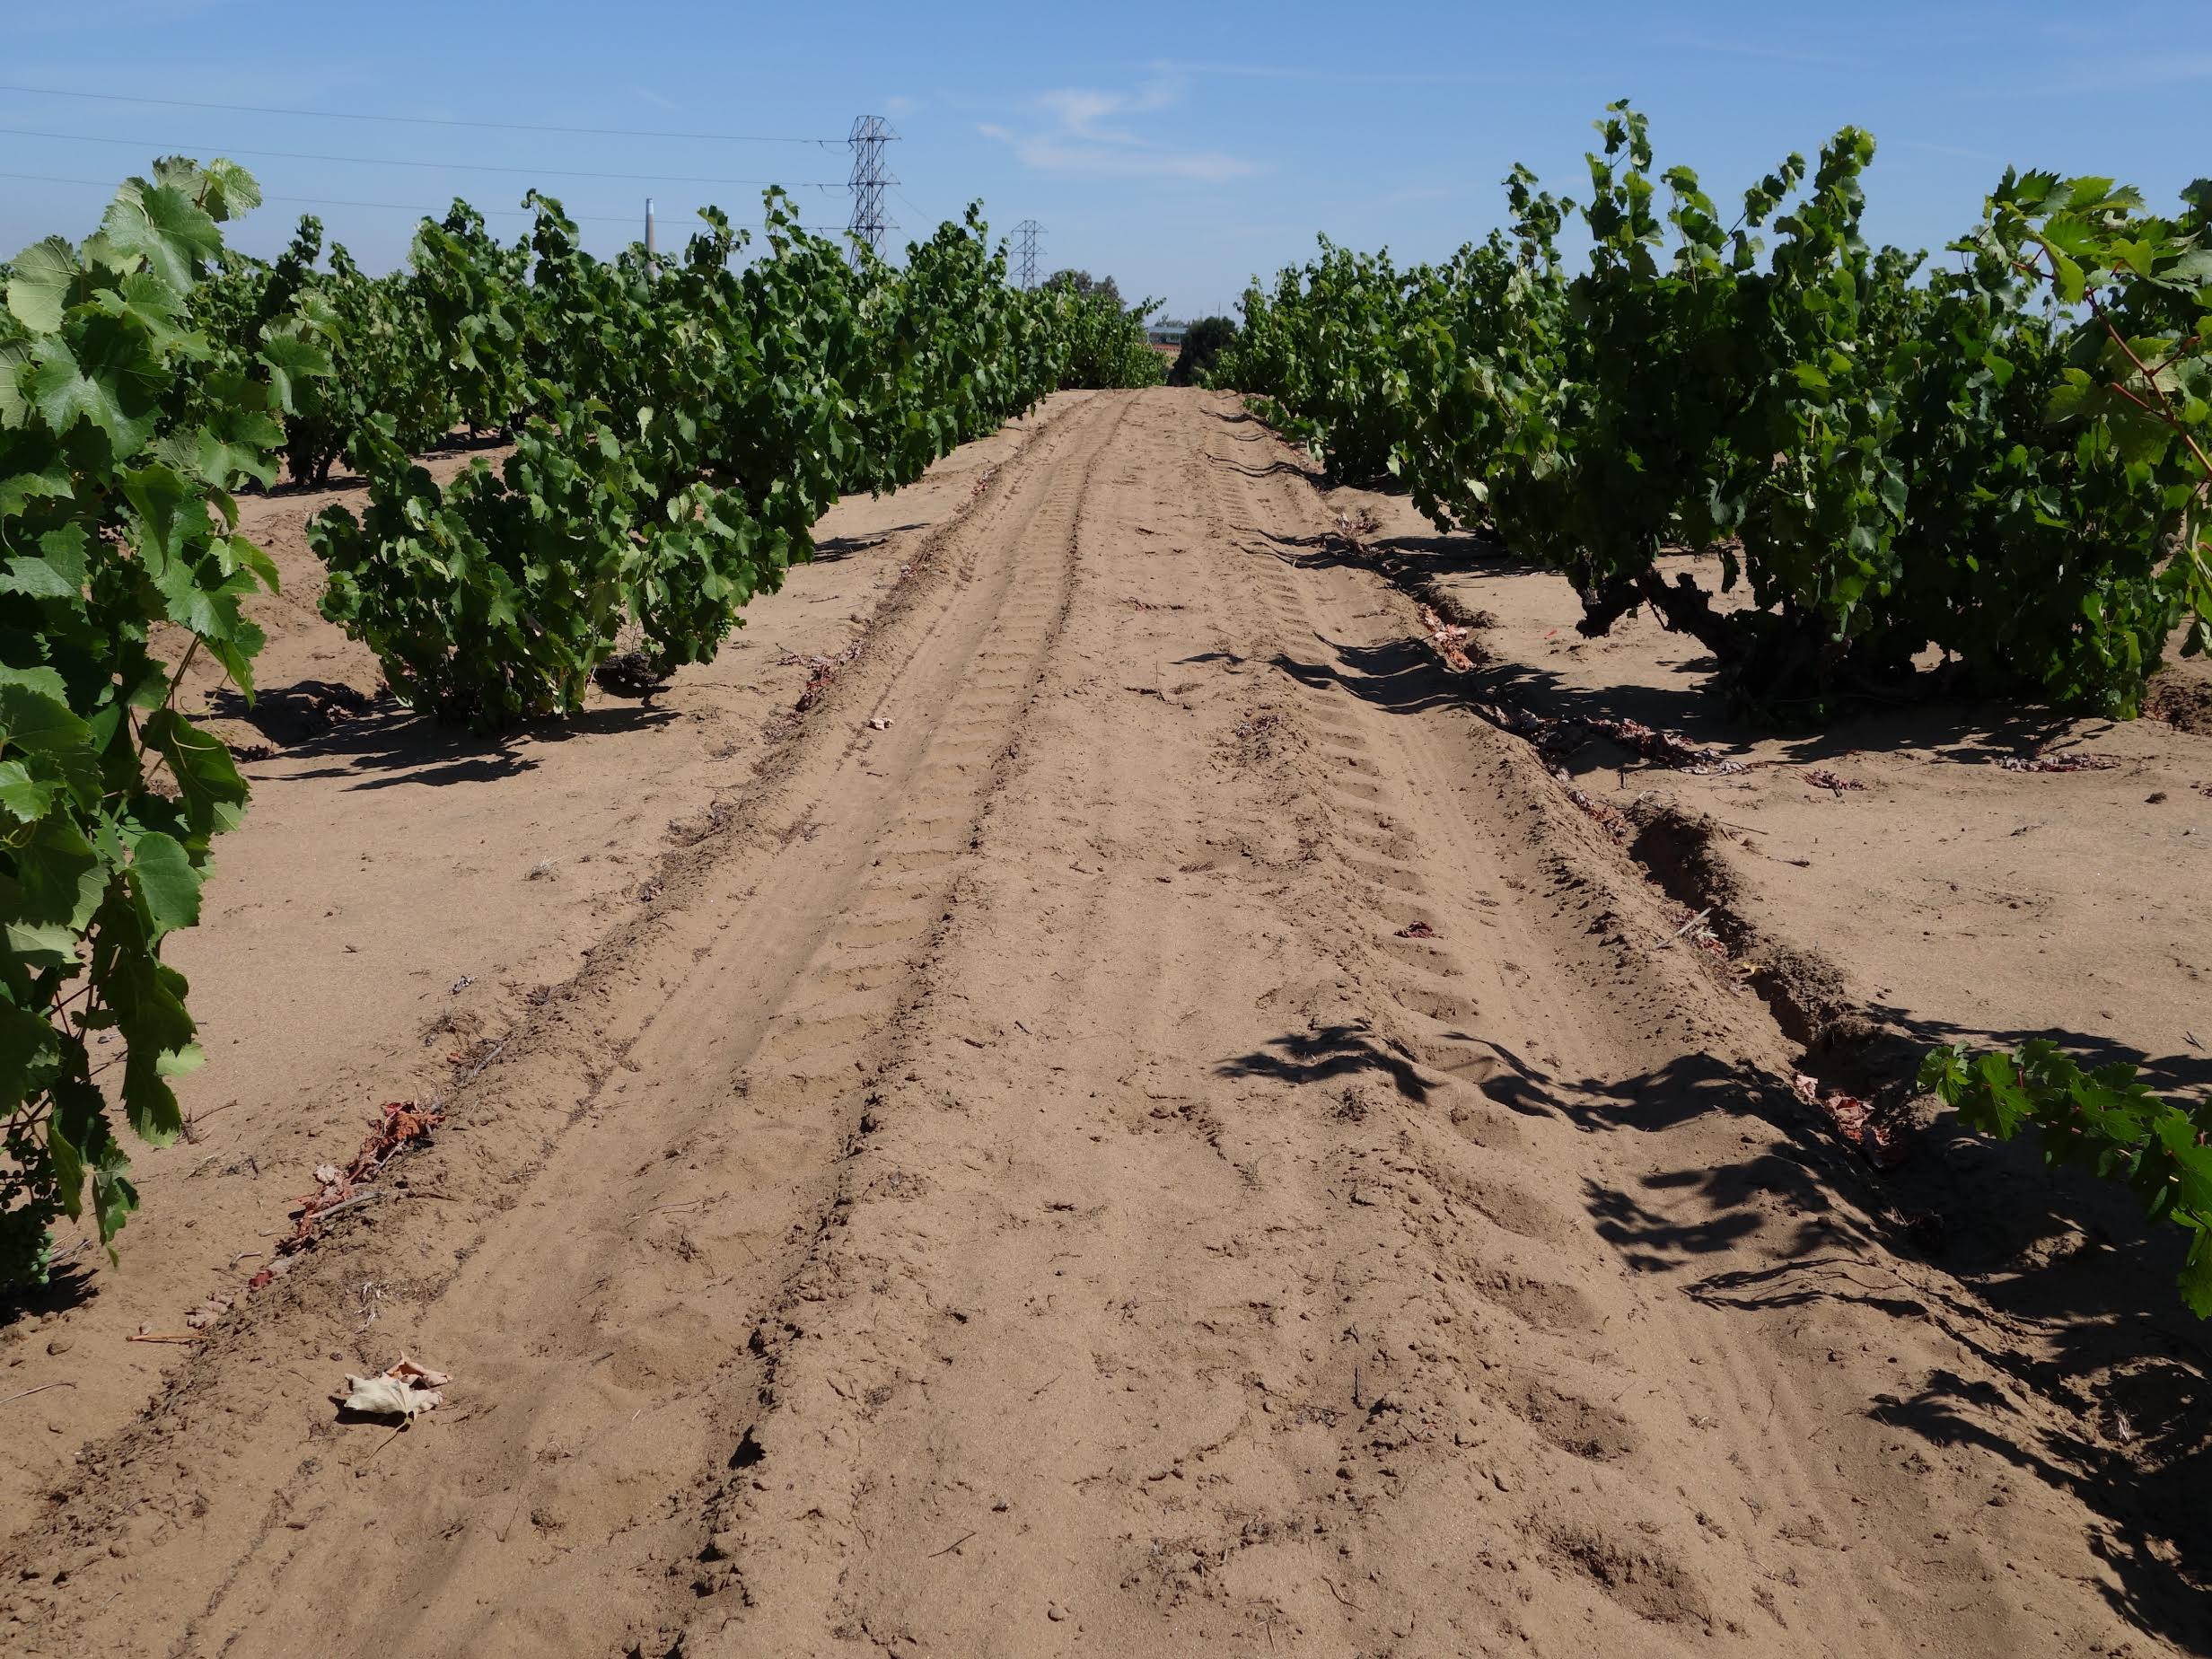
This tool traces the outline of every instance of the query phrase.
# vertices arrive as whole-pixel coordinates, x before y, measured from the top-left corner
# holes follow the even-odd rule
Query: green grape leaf
[[[2212,1319],[2212,1233],[2199,1227],[2193,1234],[2190,1250],[2177,1280],[2184,1302],[2198,1317]]]
[[[51,669],[14,670],[0,669],[0,740],[7,748],[39,752],[48,752],[88,745],[91,728],[70,710],[59,675]]]
[[[127,259],[143,259],[146,270],[180,294],[189,290],[196,283],[199,267],[220,253],[223,241],[213,219],[184,192],[170,185],[143,186],[134,180],[120,190],[103,217],[100,233],[108,250]]]
[[[126,274],[113,286],[99,289],[92,297],[101,312],[111,318],[133,323],[157,345],[168,345],[181,337],[177,323],[182,295],[149,273],[140,271]]]
[[[94,1215],[100,1236],[109,1246],[108,1253],[111,1263],[119,1266],[119,1258],[111,1242],[125,1224],[127,1216],[139,1207],[139,1197],[134,1183],[127,1179],[128,1158],[111,1136],[103,1136],[92,1176]]]
[[[161,831],[145,831],[131,843],[131,868],[154,927],[154,938],[179,927],[194,926],[199,918],[200,876],[182,845]]]
[[[237,218],[260,206],[264,198],[257,180],[244,167],[224,157],[207,162],[203,170],[199,199],[211,218],[219,222]]]
[[[11,1110],[30,1095],[52,1071],[61,1056],[61,1035],[49,1021],[9,1001],[0,1000],[0,1111]]]
[[[269,383],[279,407],[287,414],[299,414],[301,394],[298,382],[326,378],[334,372],[331,353],[316,343],[290,334],[272,334],[264,341],[257,358],[270,373]]]
[[[52,334],[60,330],[66,312],[68,294],[80,271],[75,254],[67,241],[52,235],[17,254],[11,263],[11,273],[6,290],[6,309],[33,334]]]
[[[26,340],[0,340],[0,431],[19,430],[27,425],[34,406],[23,384],[25,370],[31,361],[31,347]],[[0,517],[19,512],[23,502],[57,492],[44,487],[57,475],[50,461],[48,470],[36,478],[0,476]],[[66,493],[67,475],[62,472],[63,489]],[[20,459],[13,465],[23,465]]]
[[[145,364],[130,360],[127,345],[115,338],[115,323],[97,317],[83,330],[82,344],[88,351],[83,364],[57,337],[43,337],[31,343],[29,364],[20,378],[22,395],[57,434],[66,434],[82,421],[91,423],[106,434],[117,456],[129,453],[144,443],[155,426],[159,413],[147,391],[150,382]]]
[[[166,759],[178,784],[192,833],[185,843],[189,850],[203,854],[212,835],[233,829],[242,815],[249,791],[226,745],[194,725],[173,709],[164,708],[150,715],[140,730],[144,747]]]
[[[76,960],[78,930],[69,921],[25,922],[10,920],[4,925],[8,950],[26,965],[40,970],[67,967]]]
[[[0,807],[21,822],[31,823],[46,815],[57,791],[53,781],[37,777],[18,759],[0,760]]]
[[[0,568],[0,592],[13,592],[31,598],[73,599],[81,597],[82,576],[73,581],[69,573],[48,558],[20,556],[7,559]]]

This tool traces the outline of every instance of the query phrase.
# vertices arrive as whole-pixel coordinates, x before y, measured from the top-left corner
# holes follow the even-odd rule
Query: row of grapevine
[[[1438,266],[1406,269],[1323,242],[1319,259],[1246,295],[1243,329],[1214,372],[1350,481],[1396,476],[1440,528],[1481,527],[1574,582],[1593,636],[1639,605],[1708,646],[1740,699],[1802,718],[1840,696],[1946,684],[2131,717],[2171,634],[2186,622],[2185,652],[2212,645],[2212,181],[2198,181],[2169,216],[2110,180],[2007,173],[1946,267],[1861,238],[1862,179],[1874,145],[1857,128],[1839,132],[1810,171],[1796,155],[1746,192],[1732,225],[1685,167],[1656,172],[1645,121],[1621,104],[1602,119],[1584,204],[1552,197],[1519,167],[1506,181],[1512,226]],[[2196,1312],[2212,1316],[2212,1106],[2158,1098],[2122,1063],[2086,1073],[2050,1041],[2006,1054],[1936,1050],[1919,1078],[1976,1129],[2004,1139],[2034,1128],[2046,1157],[2121,1181],[2189,1239],[2180,1286]],[[1716,549],[1721,590],[1748,584],[1749,604],[1724,610],[1691,575],[1663,581],[1656,560],[1665,549]],[[1558,241],[1575,215],[1593,243],[1586,266],[1570,269]],[[1935,647],[1945,672],[1915,676],[1915,659]]]
[[[311,541],[332,574],[324,612],[372,646],[402,701],[484,729],[578,709],[590,675],[636,628],[646,677],[712,656],[748,601],[811,553],[811,525],[841,493],[899,487],[939,457],[1065,386],[1144,385],[1161,374],[1136,313],[1058,290],[1015,292],[976,214],[913,247],[902,270],[871,256],[849,264],[835,244],[803,230],[781,193],[768,193],[764,255],[741,264],[749,239],[714,209],[681,254],[661,259],[635,244],[611,261],[589,256],[557,203],[531,195],[531,233],[503,246],[465,205],[419,232],[407,273],[367,280],[338,250],[329,276],[312,272],[317,229],[310,220],[285,259],[237,273],[248,335],[277,295],[331,345],[338,373],[291,427],[287,452],[296,473],[318,478],[339,455],[366,477],[372,497],[364,518],[334,508],[312,526]],[[460,423],[511,434],[515,449],[496,470],[481,461],[442,486],[413,457]]]
[[[1923,652],[1941,652],[1947,684],[2130,716],[2204,566],[2172,554],[2203,481],[2185,437],[2203,428],[2208,357],[2201,336],[2212,184],[2193,186],[2179,215],[2159,218],[2109,180],[2008,175],[1951,266],[1865,242],[1859,231],[1872,138],[1847,127],[1810,168],[1795,155],[1745,193],[1732,225],[1686,167],[1657,171],[1644,119],[1619,105],[1602,122],[1584,203],[1554,198],[1521,168],[1506,181],[1513,224],[1443,265],[1409,268],[1336,247],[1245,299],[1245,329],[1214,379],[1261,397],[1347,480],[1396,476],[1439,524],[1483,525],[1574,582],[1592,635],[1640,605],[1707,645],[1747,702],[1804,712],[1851,691],[1903,692]],[[2079,224],[2107,230],[2123,247],[2102,273],[2037,263],[2035,235]],[[1696,581],[1662,581],[1655,561],[1666,548],[1718,548],[1718,587],[1748,586],[1750,604],[1722,610]],[[1593,244],[1578,269],[1558,246],[1572,217]]]
[[[403,699],[485,727],[576,709],[590,672],[634,628],[651,673],[712,657],[744,603],[811,554],[811,526],[839,493],[896,488],[939,457],[1067,384],[1148,384],[1161,374],[1136,313],[1059,291],[1017,293],[975,212],[914,248],[902,270],[807,234],[773,191],[760,254],[715,211],[680,257],[590,257],[557,203],[531,197],[531,233],[502,245],[466,205],[420,228],[407,271],[370,277],[309,218],[273,263],[227,250],[219,224],[259,204],[254,180],[233,164],[166,160],[122,187],[91,239],[47,238],[0,270],[0,1286],[45,1277],[56,1219],[91,1210],[106,1242],[137,1203],[116,1122],[158,1146],[182,1127],[170,1078],[198,1060],[184,979],[161,960],[164,935],[196,922],[212,838],[240,821],[249,793],[226,749],[174,707],[184,670],[205,653],[250,697],[260,634],[241,605],[277,572],[236,529],[235,492],[354,468],[369,487],[366,515],[325,511],[310,532],[331,575],[324,610],[374,649]],[[512,453],[439,486],[415,457],[460,426],[511,435]]]

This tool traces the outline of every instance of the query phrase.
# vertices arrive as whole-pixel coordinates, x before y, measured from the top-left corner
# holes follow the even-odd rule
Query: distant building
[[[1179,348],[1182,342],[1189,325],[1185,320],[1161,320],[1147,324],[1148,341],[1154,346]]]

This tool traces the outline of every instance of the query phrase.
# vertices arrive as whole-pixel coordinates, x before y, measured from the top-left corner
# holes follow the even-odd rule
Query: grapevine
[[[97,233],[80,245],[48,237],[13,260],[0,332],[0,1284],[45,1277],[54,1220],[90,1209],[108,1246],[137,1201],[115,1113],[138,1139],[161,1146],[182,1127],[170,1078],[198,1062],[185,979],[161,959],[166,935],[196,922],[213,838],[240,821],[248,792],[226,750],[173,706],[184,668],[203,652],[250,697],[250,663],[262,639],[241,601],[277,580],[273,564],[236,530],[233,489],[273,478],[284,417],[328,364],[310,339],[279,324],[255,329],[252,352],[226,353],[189,328],[196,299],[224,252],[217,222],[259,199],[250,178],[233,166],[167,161],[120,187]]]
[[[976,211],[911,250],[904,271],[869,256],[851,264],[835,245],[803,230],[781,192],[768,192],[761,255],[734,269],[749,239],[713,208],[680,257],[661,261],[635,247],[611,262],[585,254],[558,203],[533,196],[528,264],[457,214],[418,234],[412,260],[434,354],[448,364],[459,408],[513,431],[516,448],[496,472],[480,461],[447,486],[434,483],[389,414],[372,415],[352,443],[372,496],[364,520],[337,508],[318,516],[310,540],[332,574],[324,613],[373,646],[400,700],[484,729],[576,712],[592,672],[635,627],[650,676],[712,657],[751,597],[777,590],[790,566],[812,556],[812,525],[842,492],[891,490],[1060,385],[1142,383],[1161,374],[1135,313],[1061,292],[1015,292]]]
[[[1479,526],[1569,577],[1594,635],[1640,606],[1709,647],[1741,701],[1802,719],[1862,692],[1893,698],[1934,687],[2037,695],[2060,706],[2132,717],[2172,627],[2202,593],[2201,562],[2172,555],[2202,539],[2188,444],[2202,336],[2163,333],[2128,394],[2164,411],[2088,397],[2084,378],[2114,348],[2094,285],[2051,285],[2005,242],[2031,188],[2042,204],[2057,180],[2006,180],[1981,226],[1954,245],[1958,268],[1928,268],[1923,255],[1867,246],[1859,231],[1872,137],[1845,127],[1811,164],[1792,154],[1725,213],[1686,167],[1659,168],[1644,118],[1618,104],[1599,122],[1585,202],[1550,197],[1520,167],[1505,181],[1513,224],[1444,265],[1407,270],[1324,243],[1317,259],[1246,295],[1244,330],[1215,370],[1347,480],[1395,475],[1440,527]],[[2094,180],[2082,202],[2123,216],[2138,251],[2171,235],[2165,266],[2119,273],[2146,291],[2187,294],[2202,237],[2202,194],[2181,219],[2144,219],[2137,198]],[[1717,550],[1717,586],[1660,576],[1658,557],[1672,548]],[[1576,217],[1593,246],[1585,267],[1570,270],[1558,242]],[[1751,602],[1724,611],[1716,596],[1742,587]],[[1944,668],[1926,676],[1915,665],[1931,649]],[[2111,312],[2125,331],[2140,297]]]
[[[2190,650],[2212,644],[2212,183],[2199,181],[2186,194],[2190,212],[2173,220],[2143,215],[2139,195],[2104,180],[2009,175],[1991,199],[1989,224],[1979,239],[1988,253],[2090,313],[2051,399],[2052,412],[2080,429],[2084,446],[2108,447],[2120,455],[2136,488],[2155,493],[2174,524],[2170,567],[2190,610]],[[2051,1042],[2033,1039],[2014,1052],[1973,1055],[1959,1044],[1932,1050],[1918,1079],[1977,1130],[2005,1140],[2033,1127],[2047,1162],[2079,1165],[2129,1186],[2153,1220],[2166,1219],[2184,1229],[2189,1242],[2178,1281],[2184,1300],[2199,1316],[2212,1317],[2212,1109],[2157,1097],[2124,1061],[2085,1072]]]
[[[1657,170],[1646,122],[1618,104],[1600,121],[1584,204],[1549,196],[1520,167],[1506,180],[1512,225],[1444,265],[1408,270],[1322,242],[1319,258],[1246,294],[1243,329],[1214,373],[1346,479],[1395,474],[1439,527],[1476,526],[1569,577],[1593,635],[1639,606],[1708,646],[1740,700],[1802,720],[1848,696],[1944,689],[2032,694],[2058,706],[2130,718],[2177,624],[2188,654],[2212,646],[2212,180],[2192,184],[2174,215],[2149,213],[2139,193],[2104,179],[2007,172],[1944,268],[1860,237],[1871,136],[1845,127],[1810,166],[1795,154],[1748,190],[1731,223],[1687,168]],[[2181,1288],[2193,1310],[2212,1317],[2212,1119],[2202,1107],[2157,1098],[2124,1063],[2089,1072],[2040,1040],[2007,1055],[1936,1049],[1919,1078],[1974,1129],[2005,1139],[2033,1128],[2048,1157],[2120,1179],[2189,1237]],[[1748,586],[1751,603],[1725,613],[1692,575],[1663,581],[1656,562],[1663,549],[1716,549],[1721,592]],[[1562,226],[1577,215],[1593,244],[1586,268],[1571,272],[1558,250]],[[1933,676],[1915,665],[1932,647],[1944,667]]]

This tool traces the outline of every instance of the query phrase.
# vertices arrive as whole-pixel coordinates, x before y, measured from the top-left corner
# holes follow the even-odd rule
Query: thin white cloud
[[[1909,138],[1888,140],[1894,147],[1971,160],[1997,165],[2003,165],[2008,158],[1997,153],[1943,143]]]
[[[1030,100],[1030,108],[1048,124],[1041,129],[1017,131],[996,121],[978,125],[980,136],[1008,145],[1023,165],[1040,171],[1111,177],[1176,177],[1216,182],[1259,172],[1256,162],[1217,149],[1185,150],[1140,132],[1141,121],[1181,103],[1187,88],[1183,76],[1158,73],[1128,92],[1072,87],[1050,90]]]
[[[1499,84],[1527,78],[1501,72],[1466,73],[1365,71],[1343,66],[1298,66],[1260,63],[1163,61],[1155,60],[1147,66],[1159,75],[1179,77],[1207,77],[1379,85]]]
[[[1016,136],[988,127],[979,129],[985,136],[1009,142],[1018,161],[1037,171],[1111,177],[1180,177],[1213,183],[1249,176],[1260,171],[1253,162],[1217,151],[1177,151],[1163,147],[1073,142],[1049,135]]]
[[[1459,199],[1476,193],[1476,186],[1463,184],[1414,184],[1393,189],[1377,198],[1382,203],[1404,205]]]
[[[649,88],[638,85],[632,85],[628,89],[633,96],[661,110],[672,112],[680,112],[680,105]]]
[[[1099,124],[1107,118],[1128,109],[1129,100],[1123,94],[1078,89],[1063,89],[1040,94],[1036,101],[1047,112],[1054,116],[1065,132],[1089,141],[1132,145],[1141,141],[1127,131],[1105,129]]]
[[[1538,71],[1526,68],[1470,70],[1366,69],[1349,64],[1287,64],[1248,61],[1196,61],[1156,58],[1145,66],[1155,73],[1181,77],[1375,86],[1482,86],[1526,85],[1532,80],[1551,83],[1577,83],[1608,79],[1613,72],[1593,62],[1576,68],[1562,66]],[[1714,39],[1681,42],[1690,51],[1713,57],[1804,63],[1830,67],[1855,67],[1859,61],[1825,50],[1816,51]],[[1638,52],[1631,42],[1615,41]]]
[[[1811,65],[1827,68],[1846,69],[1865,67],[1865,60],[1835,52],[1825,48],[1816,49],[1800,48],[1759,42],[1707,38],[1686,42],[1694,51],[1718,57]]]
[[[882,99],[880,103],[881,111],[889,118],[900,119],[912,115],[923,108],[923,101],[917,97],[901,94],[893,94]]]
[[[2148,87],[2195,84],[2212,81],[2212,53],[2181,52],[2094,59],[2070,67],[2073,72],[2058,79],[2053,90],[2063,92],[2140,92]]]

